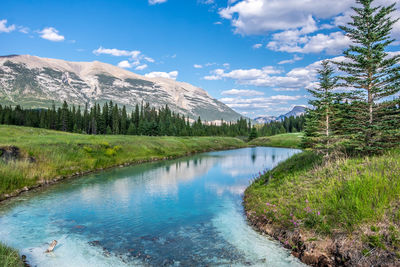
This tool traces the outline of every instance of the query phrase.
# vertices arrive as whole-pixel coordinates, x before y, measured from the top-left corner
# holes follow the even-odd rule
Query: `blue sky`
[[[110,1],[41,0],[2,0],[0,12],[0,55],[25,54],[76,61],[100,61],[120,66],[139,74],[150,76],[163,76],[190,83],[204,89],[210,94],[246,116],[275,115],[285,113],[295,105],[307,105],[307,88],[315,86],[317,69],[321,60],[340,56],[342,51],[350,42],[338,28],[349,20],[354,0],[342,0],[338,1],[324,0],[315,1],[305,0],[117,0]],[[400,41],[400,22],[393,29],[393,37]],[[390,51],[398,51],[400,47],[396,44],[390,47]],[[377,4],[393,2],[390,0],[376,0]],[[398,9],[394,15],[400,17],[398,0]]]

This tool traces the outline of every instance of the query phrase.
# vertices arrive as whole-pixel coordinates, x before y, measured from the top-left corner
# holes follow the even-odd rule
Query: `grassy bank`
[[[0,244],[0,266],[5,267],[20,267],[24,266],[22,261],[17,251],[1,243]]]
[[[347,243],[352,242],[353,251],[362,262],[374,258],[386,257],[392,260],[399,260],[400,254],[400,150],[394,150],[380,156],[340,160],[322,165],[322,159],[311,152],[306,152],[296,155],[262,176],[245,191],[245,208],[252,221],[260,225],[271,225],[277,229],[285,229],[293,232],[298,231],[308,238],[308,246],[312,243],[322,246],[325,241],[334,243],[338,236],[346,237]],[[291,241],[282,237],[281,241],[289,246],[298,246]]]
[[[260,137],[253,140],[249,142],[249,145],[260,146],[278,147],[293,148],[300,148],[302,138],[303,134],[301,133],[289,133],[287,134],[281,134],[273,136],[267,137]]]
[[[32,186],[36,184],[56,177],[73,175],[78,173],[130,163],[173,157],[183,156],[189,153],[243,147],[247,145],[237,138],[219,137],[159,137],[137,136],[98,136],[67,133],[34,128],[0,125],[0,148],[15,146],[20,150],[18,160],[5,162],[0,159],[0,195],[28,186]]]

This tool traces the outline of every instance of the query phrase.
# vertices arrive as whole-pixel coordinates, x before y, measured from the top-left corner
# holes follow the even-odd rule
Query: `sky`
[[[148,77],[161,76],[189,83],[204,89],[212,96],[244,115],[252,118],[265,115],[277,115],[285,113],[296,105],[307,105],[309,99],[307,89],[317,86],[317,70],[322,60],[340,57],[343,51],[351,42],[338,27],[348,22],[352,13],[351,7],[355,5],[355,0],[206,0],[111,0],[94,1],[84,0],[2,0],[0,11],[0,55],[24,54],[75,61],[99,61],[115,65]],[[395,17],[400,17],[400,0],[375,0],[375,5],[396,3]],[[394,25],[393,38],[400,41],[400,21]],[[396,42],[388,48],[393,52],[400,51],[400,42]]]

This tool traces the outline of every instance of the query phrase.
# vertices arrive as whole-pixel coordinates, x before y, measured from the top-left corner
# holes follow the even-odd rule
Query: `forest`
[[[255,138],[259,136],[269,136],[282,133],[302,132],[305,117],[301,116],[296,118],[292,117],[286,119],[282,121],[272,122],[268,124],[255,126],[248,120],[241,118],[234,123],[222,121],[219,125],[202,121],[200,117],[195,121],[189,121],[189,118],[171,111],[168,106],[158,109],[151,107],[149,103],[137,105],[131,113],[128,113],[125,106],[121,108],[116,104],[111,101],[106,103],[101,107],[98,103],[89,108],[87,104],[82,112],[80,106],[71,106],[64,102],[63,106],[58,108],[53,104],[52,108],[48,109],[24,109],[18,105],[15,107],[8,106],[0,107],[0,124],[25,126],[57,130],[69,132],[89,134],[108,134],[160,136],[228,136],[235,137],[237,136]]]

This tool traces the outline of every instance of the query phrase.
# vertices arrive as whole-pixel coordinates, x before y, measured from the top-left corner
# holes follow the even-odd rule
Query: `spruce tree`
[[[346,26],[341,27],[346,33],[353,43],[344,53],[346,59],[342,62],[336,62],[338,69],[348,74],[342,78],[345,85],[353,89],[351,110],[354,124],[352,124],[351,134],[355,149],[364,152],[373,153],[382,150],[384,144],[388,145],[385,139],[389,139],[389,135],[395,134],[399,135],[397,130],[390,127],[391,123],[389,121],[393,120],[397,115],[388,117],[382,115],[382,110],[386,108],[388,103],[381,104],[382,100],[392,96],[400,91],[400,68],[398,64],[400,59],[400,55],[391,55],[384,51],[394,41],[390,36],[393,25],[399,20],[397,19],[392,19],[390,15],[395,11],[395,4],[383,7],[373,7],[374,0],[356,0],[360,7],[352,7],[355,13],[352,17],[352,21]]]
[[[318,71],[319,77],[319,84],[316,88],[308,89],[308,91],[313,98],[309,103],[312,107],[307,113],[305,127],[305,133],[303,141],[303,145],[314,149],[324,154],[326,158],[330,157],[331,152],[337,148],[338,140],[336,130],[334,126],[339,118],[338,105],[340,93],[334,92],[338,85],[338,77],[334,75],[334,70],[329,61],[326,60],[321,63],[321,67]]]

